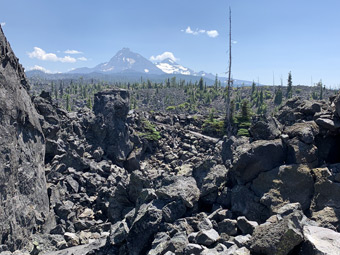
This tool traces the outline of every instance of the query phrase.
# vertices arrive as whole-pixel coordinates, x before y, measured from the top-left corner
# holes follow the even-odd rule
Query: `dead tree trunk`
[[[232,47],[231,30],[231,29],[231,9],[229,6],[229,59],[228,78],[227,90],[226,107],[226,132],[229,136],[232,130],[231,108],[231,104],[232,88],[231,69],[232,59],[231,51]]]

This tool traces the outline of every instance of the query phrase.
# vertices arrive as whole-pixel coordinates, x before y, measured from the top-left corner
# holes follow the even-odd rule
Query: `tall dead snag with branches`
[[[225,122],[226,130],[226,134],[229,136],[231,134],[232,130],[232,121],[231,104],[232,84],[233,82],[231,78],[231,70],[232,58],[231,51],[232,47],[231,30],[231,9],[229,6],[229,59],[228,78],[227,90],[226,101],[226,118]]]

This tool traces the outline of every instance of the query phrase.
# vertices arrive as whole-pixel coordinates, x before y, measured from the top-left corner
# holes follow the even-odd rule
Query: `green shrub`
[[[161,138],[160,134],[156,129],[155,127],[150,121],[146,120],[142,120],[142,127],[144,131],[144,132],[139,133],[139,137],[140,136],[150,141],[157,141]]]
[[[207,134],[208,135],[214,136],[221,137],[224,135],[224,122],[225,121],[221,120],[214,119],[212,120],[209,119],[205,121],[202,127],[203,129],[203,133]]]
[[[245,136],[249,137],[250,135],[248,129],[242,128],[241,127],[238,131],[237,136]]]
[[[166,109],[166,111],[174,111],[176,108],[176,106],[168,106]]]

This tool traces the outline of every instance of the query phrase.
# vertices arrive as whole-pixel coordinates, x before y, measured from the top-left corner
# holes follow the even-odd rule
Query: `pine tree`
[[[256,86],[256,84],[253,80],[252,85],[252,89],[251,94],[252,96],[255,92]]]
[[[249,121],[250,119],[250,113],[249,104],[247,100],[243,100],[241,108],[241,117],[242,121]]]
[[[64,93],[63,84],[61,80],[60,84],[59,89],[60,94],[59,92],[61,99],[63,97]]]
[[[319,100],[322,100],[323,98],[323,85],[321,79],[320,82],[316,85],[319,86],[320,92]]]
[[[92,109],[92,102],[91,97],[88,97],[87,102],[87,107],[90,109]]]
[[[282,98],[283,94],[282,96],[282,91],[281,87],[279,87],[275,94],[274,102],[276,105],[280,105],[282,102]]]
[[[70,100],[70,96],[68,93],[66,96],[66,110],[70,112],[71,111]]]
[[[216,74],[214,85],[215,90],[219,89],[218,88],[218,75]]]
[[[263,89],[261,89],[260,96],[260,103],[262,106],[264,98],[263,93]]]
[[[201,77],[199,81],[198,87],[199,85],[199,90],[201,90],[201,92],[204,88],[204,81],[202,77]]]
[[[292,77],[291,72],[289,72],[288,77],[288,85],[287,89],[286,98],[291,98],[292,96]]]

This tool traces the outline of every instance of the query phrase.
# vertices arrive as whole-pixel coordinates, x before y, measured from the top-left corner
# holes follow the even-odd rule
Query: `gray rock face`
[[[157,196],[161,199],[172,201],[179,200],[183,201],[186,207],[191,208],[197,203],[200,195],[199,189],[197,187],[195,179],[191,177],[185,177],[179,176],[181,177],[171,177],[163,180],[162,187],[157,190],[156,191]]]
[[[262,173],[253,181],[252,188],[256,195],[261,198],[261,203],[265,205],[273,211],[288,202],[294,203],[298,201],[301,205],[303,210],[307,210],[310,205],[314,190],[314,180],[310,169],[305,165],[283,165],[279,167],[267,172]]]
[[[337,116],[340,117],[340,95],[339,95],[335,98],[334,102]]]
[[[340,201],[340,196],[339,198],[340,190],[340,183],[335,182],[331,181],[332,175],[328,168],[316,168],[312,170],[316,179],[314,186],[314,196],[312,200],[311,207],[312,211],[316,211],[325,210],[326,207],[330,207],[327,210],[332,212],[331,218],[336,218],[333,220],[331,220],[331,224],[335,226],[338,231],[340,230],[340,225],[339,220],[334,220],[337,218],[339,219],[340,213],[339,205]],[[326,213],[321,213],[322,217],[321,222],[325,223],[326,218],[329,218]]]
[[[129,93],[125,90],[115,89],[117,90],[111,90],[100,92],[96,94],[95,93],[93,110],[96,116],[94,123],[92,123],[92,128],[94,139],[104,150],[109,158],[113,160],[114,163],[121,165],[128,157],[134,145],[130,141],[129,132],[126,120],[129,109]]]
[[[149,247],[150,238],[158,231],[158,227],[161,222],[162,218],[162,211],[156,207],[151,203],[150,204],[144,205],[140,208],[134,221],[130,229],[129,236],[128,234],[127,241],[129,254],[136,255],[145,253],[145,249]]]
[[[211,230],[204,230],[199,232],[196,238],[196,242],[199,244],[206,246],[210,246],[211,245],[220,239],[220,237],[217,231],[213,229],[209,229]]]
[[[243,185],[235,185],[231,191],[231,210],[239,215],[244,215],[248,220],[263,222],[268,218],[270,213],[268,208],[264,205],[260,203],[259,198],[255,196],[254,192]]]
[[[225,183],[227,179],[227,175],[228,171],[224,165],[215,165],[211,162],[208,161],[203,163],[198,167],[193,170],[193,175],[196,180],[198,188],[200,189],[200,199],[204,202],[208,204],[212,204],[215,202],[219,192]]]
[[[256,226],[257,228],[258,224],[256,221],[248,221],[245,216],[241,216],[237,218],[237,225],[239,229],[240,229],[242,233],[246,235],[247,234],[252,234]]]
[[[335,255],[340,254],[340,234],[332,230],[320,227],[314,226],[304,226],[303,231],[305,242],[303,246],[301,254],[318,255],[320,254],[325,255]]]
[[[313,121],[308,121],[310,122],[299,123],[295,123],[294,125],[286,127],[284,133],[288,134],[289,138],[291,138],[298,137],[300,141],[305,142],[303,143],[309,144],[313,143],[315,137],[319,132],[319,128],[317,124]]]
[[[37,219],[43,220],[44,216],[48,215],[48,201],[44,171],[44,157],[45,149],[44,138],[39,121],[39,116],[36,111],[27,92],[28,86],[23,68],[19,63],[5,37],[0,27],[0,136],[0,195],[0,234],[1,242],[8,245],[9,249],[16,249],[21,247],[29,238],[32,232],[39,229],[37,223]]]
[[[233,154],[233,165],[232,172],[239,184],[243,184],[253,180],[253,179],[257,177],[259,173],[263,172],[268,171],[279,165],[283,164],[285,158],[284,147],[282,143],[281,139],[271,140],[272,141],[259,140],[252,143],[246,143],[241,146],[237,147]]]
[[[256,140],[270,140],[278,138],[280,136],[282,127],[281,126],[281,125],[276,118],[272,117],[268,117],[264,120],[255,120],[249,130],[252,137]]]
[[[251,240],[251,244],[250,248],[251,252],[262,254],[273,255],[285,255],[287,254],[303,241],[302,227],[303,227],[302,223],[304,216],[301,211],[295,211],[295,212],[287,216],[279,222],[270,224],[263,224],[258,226],[255,230]]]

